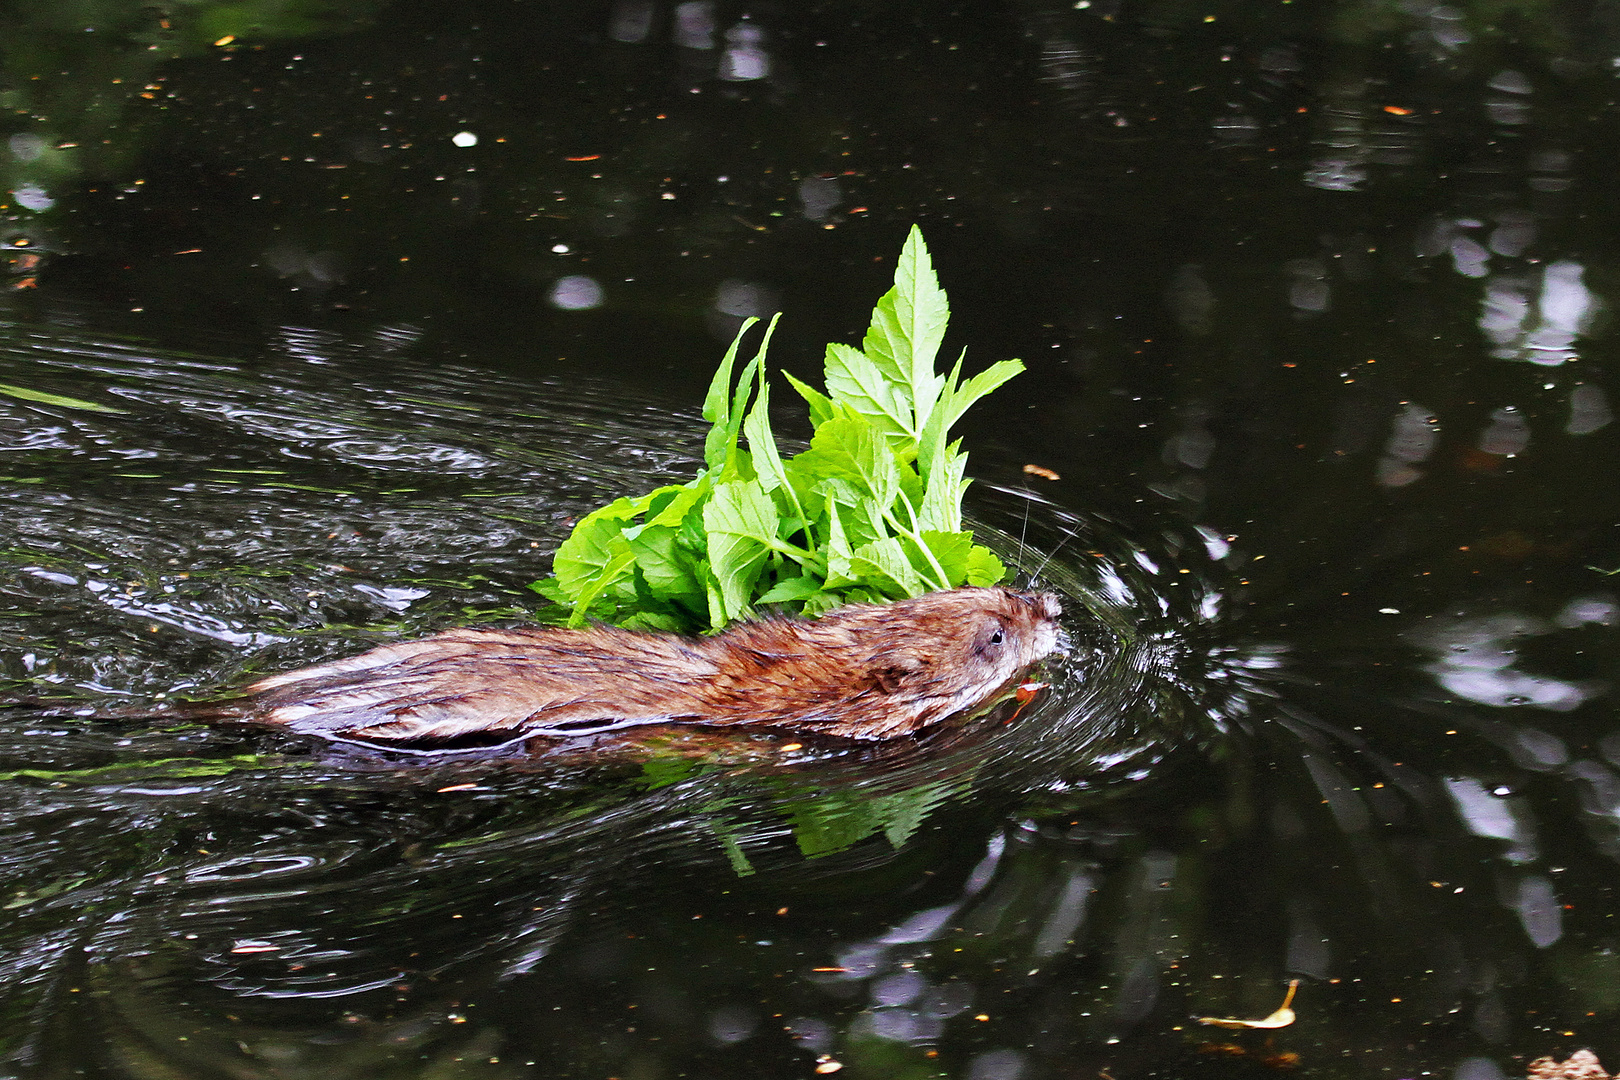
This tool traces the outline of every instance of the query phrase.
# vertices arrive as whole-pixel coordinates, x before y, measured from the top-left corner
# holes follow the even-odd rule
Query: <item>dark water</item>
[[[195,5],[168,13],[107,0],[98,6],[7,5],[4,71],[7,283],[0,315],[0,1049],[15,1076],[958,1076],[966,1078],[1325,1075],[1491,1080],[1586,1046],[1620,1065],[1620,723],[1616,717],[1620,481],[1612,382],[1619,17],[1606,3],[820,4]],[[543,603],[528,589],[578,513],[692,472],[701,446],[701,387],[740,317],[783,309],[774,363],[812,376],[824,341],[856,341],[911,221],[927,232],[970,367],[1017,354],[1030,368],[967,417],[972,517],[1010,558],[1065,595],[1072,646],[1028,710],[901,747],[727,743],[670,735],[610,752],[407,759],[162,718],[161,707],[249,677],[449,625],[525,621]],[[1196,1021],[1269,1015],[1298,978],[1293,1026],[1239,1032]]]

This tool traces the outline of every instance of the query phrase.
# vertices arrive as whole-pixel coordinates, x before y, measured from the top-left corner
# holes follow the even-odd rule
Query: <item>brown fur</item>
[[[998,588],[962,588],[883,605],[850,605],[816,620],[768,619],[741,624],[716,637],[694,638],[603,628],[455,629],[418,641],[384,646],[355,657],[267,677],[248,686],[242,698],[226,705],[226,714],[324,737],[399,744],[447,742],[474,736],[574,735],[665,722],[782,727],[871,740],[904,735],[990,700],[1022,671],[1054,651],[1060,610],[1056,597]]]

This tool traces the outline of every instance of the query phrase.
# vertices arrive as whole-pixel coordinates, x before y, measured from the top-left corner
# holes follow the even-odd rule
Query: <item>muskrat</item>
[[[378,647],[358,656],[264,677],[246,687],[241,697],[215,707],[215,714],[333,739],[389,744],[434,744],[590,734],[647,724],[748,725],[818,732],[855,739],[880,739],[909,734],[990,701],[1023,671],[1054,651],[1061,607],[1055,595],[994,587],[952,589],[892,603],[848,605],[814,620],[769,616],[703,639],[609,628],[454,629],[420,640]]]

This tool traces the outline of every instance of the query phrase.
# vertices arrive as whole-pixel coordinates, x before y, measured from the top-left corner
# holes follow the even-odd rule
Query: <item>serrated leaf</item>
[[[625,524],[633,519],[637,511],[634,503],[629,498],[621,498],[581,519],[567,539],[559,546],[553,561],[553,571],[560,586],[571,602],[576,603],[583,592],[601,577],[614,559],[627,551],[622,533]]]
[[[811,448],[792,459],[790,466],[817,476],[840,479],[852,484],[881,509],[886,509],[893,504],[900,482],[898,462],[881,432],[862,416],[844,415],[830,420],[819,427],[812,438]]]
[[[757,478],[765,490],[769,492],[788,485],[785,468],[769,425],[768,408],[768,384],[761,381],[759,394],[743,425],[743,431],[747,439]]]
[[[690,557],[677,543],[678,529],[673,526],[652,526],[648,525],[627,541],[645,582],[658,598],[667,601],[678,597],[696,601],[702,599],[703,589]]]
[[[783,374],[792,386],[807,401],[812,426],[817,426],[833,416],[834,412],[832,402],[823,394],[784,370]]]
[[[959,587],[966,581],[970,566],[973,539],[971,531],[948,531],[924,530],[919,535],[945,574],[949,587]]]
[[[692,485],[672,485],[659,487],[633,500],[632,505],[637,516],[651,512],[655,513],[663,508],[681,492]]]
[[[828,568],[825,586],[830,589],[838,588],[856,582],[860,577],[852,565],[853,548],[848,539],[843,523],[843,512],[838,502],[829,500],[828,504],[829,522],[828,540],[825,550]]]
[[[1003,562],[989,549],[980,545],[975,545],[970,549],[966,580],[966,584],[981,587],[986,587],[998,584],[1005,579],[1007,572]]]
[[[807,599],[822,591],[822,583],[814,577],[800,576],[782,579],[757,600],[758,604],[799,602]]]
[[[852,598],[833,591],[824,591],[807,598],[800,613],[807,618],[813,618],[841,606]]]
[[[924,476],[930,475],[944,451],[949,428],[947,421],[949,408],[934,408],[921,428],[917,442],[917,466]],[[942,394],[947,398],[958,382],[964,357],[959,356],[942,388]]]
[[[851,547],[886,537],[889,533],[882,512],[883,508],[876,505],[864,489],[840,478],[829,478],[817,485],[830,515],[833,505],[838,508],[841,531]]]
[[[894,288],[879,301],[862,347],[865,353],[877,366],[908,388],[911,407],[913,435],[921,431],[938,399],[944,380],[934,372],[934,363],[948,323],[949,311],[946,295],[940,288],[919,228],[912,226],[896,266]]]
[[[918,513],[918,525],[920,529],[953,532],[961,529],[961,499],[969,484],[964,478],[967,456],[959,452],[960,441],[947,448],[946,452],[935,456]]]
[[[616,540],[625,548],[611,557],[596,577],[586,582],[574,600],[573,610],[568,621],[568,626],[582,626],[590,608],[605,591],[618,582],[631,577],[635,561],[633,553],[629,551],[627,542],[621,534]]]
[[[572,601],[559,582],[554,576],[529,583],[527,587],[533,591],[561,606],[569,606]]]
[[[664,632],[679,632],[685,629],[684,623],[678,617],[669,614],[647,611],[638,611],[618,624],[625,629]]]
[[[705,440],[705,461],[710,469],[718,469],[722,466],[729,447],[726,438],[731,419],[731,394],[733,366],[743,337],[757,320],[751,317],[745,320],[721,361],[707,391],[701,416],[712,424]]]
[[[683,523],[696,507],[709,493],[713,484],[709,478],[710,474],[706,473],[697,480],[676,489],[674,496],[666,501],[646,522],[646,527],[651,528],[666,526],[677,527]]]
[[[884,372],[862,352],[846,345],[833,343],[825,347],[824,376],[829,395],[835,404],[845,405],[867,418],[877,429],[887,434],[914,438],[915,434],[909,389],[906,383]]]
[[[947,410],[944,425],[946,431],[955,424],[967,408],[1018,374],[1025,370],[1023,363],[1016,359],[1007,359],[996,363],[975,375],[959,387],[953,386],[941,406]]]
[[[737,449],[737,441],[744,422],[749,399],[754,394],[757,381],[760,391],[764,392],[764,363],[768,346],[779,318],[774,315],[763,334],[758,350],[742,370],[733,393],[730,409],[724,427],[728,456],[719,476],[720,481],[738,478],[752,479],[754,475],[752,463]]]
[[[855,573],[884,592],[900,596],[918,596],[930,590],[908,558],[900,540],[892,537],[863,545],[854,551],[851,564]]]
[[[704,524],[708,534],[708,550],[711,569],[719,588],[725,621],[745,617],[751,612],[750,600],[754,583],[758,579],[770,550],[776,546],[777,515],[774,503],[757,481],[738,481],[717,485],[712,497],[704,508]]]

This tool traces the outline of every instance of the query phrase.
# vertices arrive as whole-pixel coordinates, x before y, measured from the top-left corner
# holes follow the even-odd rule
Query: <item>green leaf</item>
[[[919,529],[952,532],[961,530],[961,501],[970,481],[963,479],[968,456],[959,452],[960,441],[947,448],[946,452],[935,456],[927,480],[925,491],[918,514]]]
[[[631,577],[635,563],[635,558],[621,533],[616,539],[623,548],[609,558],[599,575],[586,583],[574,600],[573,610],[567,624],[574,627],[582,626],[591,607],[606,590],[618,582]]]
[[[860,579],[860,575],[853,565],[853,548],[848,539],[843,524],[843,514],[837,501],[828,501],[829,521],[828,540],[825,549],[827,563],[826,588],[832,589],[856,583]]]
[[[860,577],[889,595],[898,597],[917,596],[930,591],[908,557],[900,540],[892,537],[866,544],[856,549],[851,560],[852,567]]]
[[[668,600],[679,598],[700,606],[704,590],[693,560],[677,543],[678,530],[671,526],[649,526],[626,540],[646,583],[658,598]]]
[[[667,500],[646,522],[646,527],[679,526],[689,515],[699,502],[707,496],[712,488],[711,474],[705,473],[699,479],[677,488],[673,497]],[[648,511],[654,508],[649,504]]]
[[[883,512],[863,490],[850,482],[834,477],[821,482],[817,489],[824,499],[830,516],[834,507],[838,508],[840,531],[851,548],[889,535]]]
[[[803,601],[822,591],[822,582],[815,577],[801,575],[780,580],[758,599],[757,604],[786,603]]]
[[[834,415],[833,404],[826,396],[784,370],[783,373],[795,390],[805,399],[809,406],[810,419],[813,426],[818,426]]]
[[[940,289],[920,230],[914,225],[909,233],[896,266],[895,285],[879,302],[863,344],[864,353],[882,370],[891,371],[909,390],[913,416],[913,433],[920,431],[933,409],[945,379],[934,372],[935,360],[947,326],[949,312],[946,294]]]
[[[963,385],[958,385],[963,359],[959,357],[945,381],[940,403],[930,415],[919,436],[917,453],[919,468],[928,475],[937,463],[949,431],[969,406],[1024,370],[1023,364],[1016,360],[1001,361],[972,377]]]
[[[997,362],[979,373],[960,386],[951,388],[942,406],[946,411],[944,427],[948,430],[970,406],[1018,374],[1025,370],[1023,363],[1015,358]]]
[[[921,532],[920,536],[946,575],[948,584],[952,588],[959,587],[966,581],[971,564],[973,543],[972,533],[968,531],[948,531],[926,530]]]
[[[990,549],[980,545],[974,545],[970,551],[966,580],[967,585],[986,587],[998,584],[1005,579],[1007,571],[1004,565]]]
[[[809,450],[795,456],[788,465],[802,474],[845,480],[883,509],[892,506],[900,485],[898,462],[882,435],[865,417],[847,414],[828,421],[817,428]]]
[[[648,611],[639,611],[624,619],[619,625],[626,629],[662,632],[681,632],[687,627],[678,616]]]
[[[788,534],[803,531],[806,545],[813,544],[810,523],[780,455],[769,423],[769,387],[762,362],[759,376],[758,397],[744,424],[755,471],[762,486],[767,492],[782,491],[796,519]],[[775,325],[774,318],[766,336]],[[764,349],[762,344],[760,357],[762,361]]]
[[[621,498],[587,516],[578,523],[572,533],[559,547],[553,561],[553,570],[560,587],[570,601],[577,602],[582,593],[603,575],[610,563],[627,549],[622,535],[623,523],[633,519],[638,510],[629,498]]]
[[[712,471],[721,469],[735,446],[741,418],[733,415],[741,411],[740,406],[733,408],[732,375],[735,359],[743,337],[757,320],[751,317],[745,320],[723,358],[707,391],[701,417],[712,425],[705,439],[705,462]],[[746,385],[752,376],[746,368],[740,383]]]
[[[824,591],[806,599],[800,614],[808,618],[813,618],[839,607],[845,603],[854,601],[853,595],[830,591]]]
[[[550,577],[541,580],[529,583],[527,587],[555,603],[564,606],[571,605],[572,601],[556,577]]]
[[[704,509],[704,524],[708,534],[708,552],[712,571],[719,588],[725,621],[746,617],[750,614],[752,589],[762,570],[767,555],[776,545],[777,516],[774,504],[758,481],[737,481],[717,485],[712,498]]]
[[[865,417],[879,430],[886,434],[914,438],[913,412],[906,383],[888,376],[862,352],[846,345],[834,343],[827,345],[824,364],[825,383],[833,401],[846,406]]]

